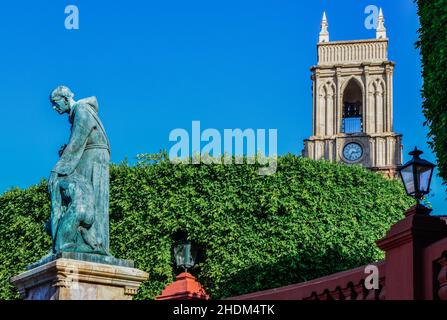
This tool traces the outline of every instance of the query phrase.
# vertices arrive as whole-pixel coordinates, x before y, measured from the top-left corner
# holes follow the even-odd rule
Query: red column
[[[196,278],[189,273],[183,272],[176,277],[176,281],[170,284],[163,290],[162,294],[156,297],[156,300],[196,300],[201,299],[205,300],[209,299],[209,295],[207,295],[204,289],[200,283],[196,279]]]
[[[398,222],[390,228],[385,237],[377,242],[378,247],[386,252],[385,280],[386,278],[386,300],[407,300],[424,299],[423,288],[424,282],[423,251],[425,247],[447,236],[447,226],[444,220],[434,216],[430,216],[431,210],[421,205],[417,205],[406,211],[404,219]]]

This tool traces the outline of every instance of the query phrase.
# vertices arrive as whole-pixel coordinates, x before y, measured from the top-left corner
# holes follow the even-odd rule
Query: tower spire
[[[329,42],[329,35],[328,28],[328,24],[326,16],[326,12],[323,12],[323,15],[321,25],[321,30],[319,36],[319,42]]]
[[[381,7],[380,9],[377,23],[376,34],[376,39],[385,39],[387,38],[385,25],[384,24],[384,17],[383,12]]]

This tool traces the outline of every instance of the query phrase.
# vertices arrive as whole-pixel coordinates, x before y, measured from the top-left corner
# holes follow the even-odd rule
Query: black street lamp
[[[187,238],[185,233],[184,237],[180,238],[177,242],[173,249],[176,265],[179,268],[183,268],[187,273],[187,269],[192,268],[195,264],[198,251],[198,247],[191,242]]]
[[[420,154],[424,153],[416,148],[408,154],[414,157],[409,161],[402,167],[399,170],[407,194],[415,198],[419,204],[424,195],[428,194],[430,190],[430,185],[434,168],[435,168],[435,165],[425,160],[420,158]]]

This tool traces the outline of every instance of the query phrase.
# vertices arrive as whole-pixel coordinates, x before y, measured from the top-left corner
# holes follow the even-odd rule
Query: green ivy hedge
[[[447,181],[447,76],[447,0],[416,0],[418,7],[418,12],[420,19],[419,40],[416,46],[421,49],[423,73],[422,73],[424,81],[422,93],[423,101],[423,112],[426,118],[425,125],[429,126],[429,143],[436,155],[439,168],[439,175],[443,178],[444,182]]]
[[[256,165],[192,165],[172,164],[161,154],[157,156],[144,156],[135,167],[124,163],[111,166],[110,208],[111,236],[111,250],[115,257],[135,260],[137,267],[148,272],[151,278],[141,287],[137,299],[153,299],[174,277],[172,250],[174,234],[180,230],[187,230],[191,239],[201,246],[203,254],[200,262],[192,271],[213,298],[228,297],[303,281],[366,264],[383,258],[383,253],[375,246],[375,241],[383,236],[389,227],[403,216],[403,212],[414,202],[407,197],[399,181],[391,181],[357,166],[338,165],[324,161],[314,161],[289,154],[279,158],[277,174],[267,176],[258,175]],[[24,270],[25,266],[45,255],[50,247],[50,238],[44,233],[43,222],[49,217],[50,205],[45,181],[26,190],[14,189],[0,195],[0,299],[18,298],[18,293],[9,283],[9,278]]]

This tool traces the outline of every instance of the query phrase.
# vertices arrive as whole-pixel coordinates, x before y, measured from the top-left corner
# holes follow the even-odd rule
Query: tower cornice
[[[363,43],[370,43],[385,42],[389,42],[389,40],[387,39],[360,39],[356,40],[342,40],[325,42],[317,43],[317,46],[327,46],[340,44],[344,44]]]

